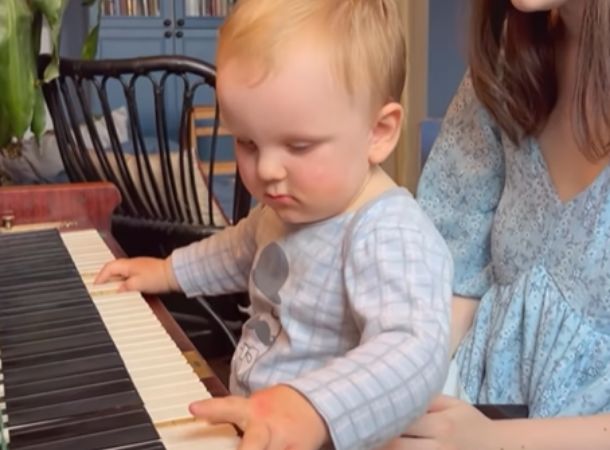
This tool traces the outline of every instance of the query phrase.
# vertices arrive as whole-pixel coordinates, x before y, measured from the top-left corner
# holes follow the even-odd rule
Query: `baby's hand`
[[[162,293],[180,290],[174,275],[170,259],[161,259],[146,257],[138,257],[130,259],[118,259],[106,264],[101,270],[93,283],[98,284],[107,282],[116,277],[118,277],[124,280],[118,290],[119,292],[126,291],[137,291],[145,293]]]
[[[195,402],[190,405],[190,412],[198,418],[213,423],[233,423],[244,432],[242,441],[238,450],[263,450],[267,449],[282,450],[318,450],[328,439],[328,432],[324,423],[311,404],[297,391],[287,386],[279,385],[256,392],[249,398],[233,396]]]

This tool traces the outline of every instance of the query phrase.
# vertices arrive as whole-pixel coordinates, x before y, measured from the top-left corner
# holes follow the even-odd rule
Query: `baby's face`
[[[274,209],[281,219],[288,223],[307,223],[322,220],[344,212],[360,194],[366,182],[371,166],[369,162],[373,122],[367,94],[350,96],[331,69],[326,55],[319,48],[301,47],[283,59],[278,68],[262,79],[255,66],[232,59],[219,67],[217,89],[223,123],[236,138],[236,159],[244,184],[256,199]]]

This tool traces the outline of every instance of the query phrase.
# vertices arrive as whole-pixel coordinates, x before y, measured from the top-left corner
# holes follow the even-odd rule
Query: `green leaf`
[[[44,73],[44,81],[47,82],[58,76],[59,56],[59,42],[61,27],[63,13],[69,0],[30,0],[32,7],[36,11],[42,13],[46,19],[49,26],[51,39],[52,55],[51,60]]]
[[[67,0],[30,0],[33,10],[42,13],[45,17],[51,28],[55,23],[60,22],[63,11],[67,5]]]
[[[33,15],[28,2],[21,0],[2,0],[0,11],[0,64],[0,91],[6,93],[0,103],[0,145],[4,145],[14,137],[20,138],[31,124],[35,99],[34,93],[35,89],[36,57],[33,53],[32,34]]]
[[[43,15],[39,12],[35,12],[33,17],[32,28],[32,53],[37,56],[40,52],[41,38],[43,22]]]
[[[94,58],[97,50],[97,46],[99,34],[99,29],[100,27],[99,22],[96,26],[91,29],[83,45],[81,53],[81,57],[88,60]]]
[[[46,122],[46,117],[45,104],[43,95],[41,87],[38,87],[35,92],[35,101],[31,126],[31,130],[34,134],[38,143],[40,143],[40,138],[44,130]]]
[[[97,22],[95,26],[90,30],[83,45],[81,52],[81,57],[84,59],[89,60],[94,58],[97,52],[99,33],[101,17],[102,17],[102,0],[83,0],[83,5],[87,6],[91,6],[97,1],[98,1]]]
[[[8,67],[8,53],[9,41],[14,33],[10,26],[14,7],[7,2],[2,1],[0,4],[0,67]],[[4,101],[0,101],[0,147],[4,147],[10,140],[11,134],[10,114],[8,104]],[[0,92],[8,92],[9,88],[8,77],[0,72]]]

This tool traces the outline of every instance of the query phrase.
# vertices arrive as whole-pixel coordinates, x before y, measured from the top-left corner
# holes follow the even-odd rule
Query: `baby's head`
[[[258,71],[258,75],[263,78],[282,68],[287,58],[303,44],[315,45],[318,50],[325,52],[337,81],[352,96],[368,95],[373,109],[391,101],[400,102],[406,78],[406,46],[399,12],[395,0],[239,0],[233,12],[221,28],[217,56],[217,67],[222,68],[224,64],[232,60],[253,64]]]
[[[217,57],[217,89],[223,123],[236,138],[236,158],[243,181],[254,197],[273,208],[284,221],[294,223],[319,221],[348,210],[366,189],[372,168],[386,159],[396,145],[402,122],[401,96],[405,81],[406,52],[400,17],[395,0],[239,0],[236,7],[221,29]]]

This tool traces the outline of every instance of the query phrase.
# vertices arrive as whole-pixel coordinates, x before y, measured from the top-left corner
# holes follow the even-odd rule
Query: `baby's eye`
[[[310,149],[313,148],[314,144],[310,142],[293,142],[288,144],[288,148],[292,151],[300,152],[301,151],[305,151]]]
[[[257,150],[257,145],[251,140],[236,138],[236,143],[238,146],[248,150],[253,151]]]

